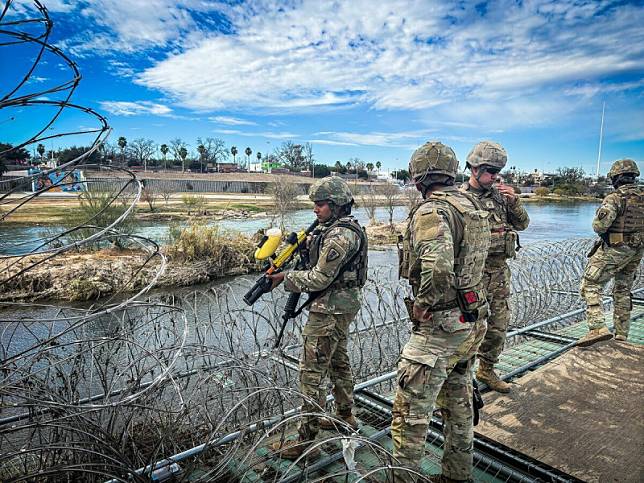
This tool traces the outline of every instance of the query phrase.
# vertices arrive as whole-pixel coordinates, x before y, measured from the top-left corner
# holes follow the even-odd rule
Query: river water
[[[535,242],[563,240],[567,239],[593,236],[591,223],[597,204],[592,202],[574,203],[531,203],[525,204],[531,220],[529,228],[521,233],[521,244],[525,245]],[[61,226],[29,226],[0,226],[0,254],[11,255],[27,253],[37,248],[45,239],[64,230]],[[223,229],[251,233],[271,225],[271,218],[232,219],[215,222]],[[147,237],[161,244],[167,243],[169,224],[156,222],[138,225],[135,234]],[[287,226],[291,229],[300,229],[309,225],[315,219],[311,210],[301,210],[290,213],[286,221]],[[408,207],[398,206],[394,208],[393,219],[396,222],[402,221],[407,217]],[[376,219],[381,222],[387,222],[390,216],[386,208],[381,207],[376,209]],[[365,209],[358,208],[353,212],[362,224],[368,224],[368,215]]]

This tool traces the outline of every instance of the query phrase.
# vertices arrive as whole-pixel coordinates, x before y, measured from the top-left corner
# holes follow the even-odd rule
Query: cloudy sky
[[[392,168],[405,166],[413,149],[427,140],[438,139],[454,147],[462,163],[473,144],[486,138],[502,143],[509,152],[509,164],[525,170],[580,166],[592,173],[597,159],[602,102],[606,102],[602,172],[606,172],[611,160],[626,157],[644,160],[644,7],[642,2],[542,0],[477,2],[418,0],[289,1],[127,0],[43,0],[55,24],[50,40],[76,62],[84,77],[72,100],[106,114],[113,129],[112,139],[147,137],[159,143],[181,136],[194,151],[197,137],[219,137],[229,144],[266,153],[287,140],[312,143],[318,161],[330,164],[356,157]],[[27,87],[41,88],[61,75],[59,63],[44,61]],[[0,121],[0,141],[27,137],[29,123]],[[32,13],[28,2],[20,1],[13,4],[13,18]],[[83,128],[89,120],[67,116],[68,127]],[[7,73],[9,50],[4,46],[1,71]],[[11,67],[28,65],[22,52]]]

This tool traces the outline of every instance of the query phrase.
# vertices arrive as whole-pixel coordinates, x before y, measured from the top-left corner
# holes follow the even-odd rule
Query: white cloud
[[[149,114],[161,116],[166,116],[171,115],[172,109],[164,105],[148,101],[138,101],[134,102],[128,101],[100,101],[101,108],[115,115],[126,116],[131,116]]]
[[[353,145],[378,146],[393,147],[412,148],[417,147],[418,143],[431,137],[431,130],[403,132],[372,132],[368,133],[346,132],[318,132],[317,134],[329,137],[329,140],[323,140],[317,139],[313,142],[324,144]]]
[[[256,125],[256,123],[252,121],[237,118],[226,116],[215,116],[208,118],[209,120],[220,124],[233,125]]]
[[[367,0],[335,3],[305,0],[294,5],[270,1],[238,5],[227,12],[234,27],[234,34],[211,32],[191,47],[173,54],[140,74],[136,82],[148,87],[162,90],[187,106],[196,109],[253,108],[298,110],[303,108],[349,106],[366,103],[376,109],[420,110],[447,113],[443,121],[459,121],[455,115],[449,115],[451,104],[461,102],[456,111],[468,113],[467,103],[509,103],[515,109],[508,121],[531,125],[543,120],[543,100],[537,95],[542,89],[644,69],[639,47],[644,41],[644,31],[639,25],[642,9],[636,5],[614,6],[607,2],[601,7],[571,1],[554,4],[542,0],[519,4],[506,0],[487,5],[488,11],[483,18],[472,9],[448,3],[397,0],[379,5]],[[550,104],[549,116],[564,115],[574,102]],[[530,101],[518,103],[512,99],[526,94]],[[488,105],[483,108],[488,112],[496,111]]]

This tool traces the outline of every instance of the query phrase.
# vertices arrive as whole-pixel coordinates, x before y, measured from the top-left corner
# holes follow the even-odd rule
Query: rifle
[[[283,268],[292,258],[297,250],[301,250],[301,246],[308,236],[318,225],[317,219],[305,230],[290,233],[286,239],[287,246],[276,256],[273,255],[278,245],[270,235],[263,238],[260,242],[254,257],[259,260],[269,258],[271,258],[270,265],[265,272],[255,283],[248,292],[244,295],[243,299],[247,305],[251,306],[265,293],[269,292],[271,287],[272,283],[268,276],[274,274],[279,273]],[[288,321],[299,313],[296,309],[301,293],[292,293],[288,297],[283,316],[283,321],[275,346],[276,349],[279,345]],[[301,256],[297,268],[303,268],[304,261]]]

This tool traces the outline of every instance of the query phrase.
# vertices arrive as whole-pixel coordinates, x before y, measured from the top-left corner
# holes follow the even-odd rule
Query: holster
[[[413,311],[414,300],[409,297],[405,297],[404,300],[405,307],[407,311],[409,318],[412,323],[412,330],[415,330],[419,328],[419,322],[414,318]]]
[[[485,405],[481,394],[479,389],[477,380],[473,378],[473,399],[472,403],[473,411],[473,425],[476,426],[478,425],[480,418],[480,411]]]
[[[600,238],[594,242],[593,246],[587,255],[588,258],[592,257],[597,251],[604,243],[604,241]]]

